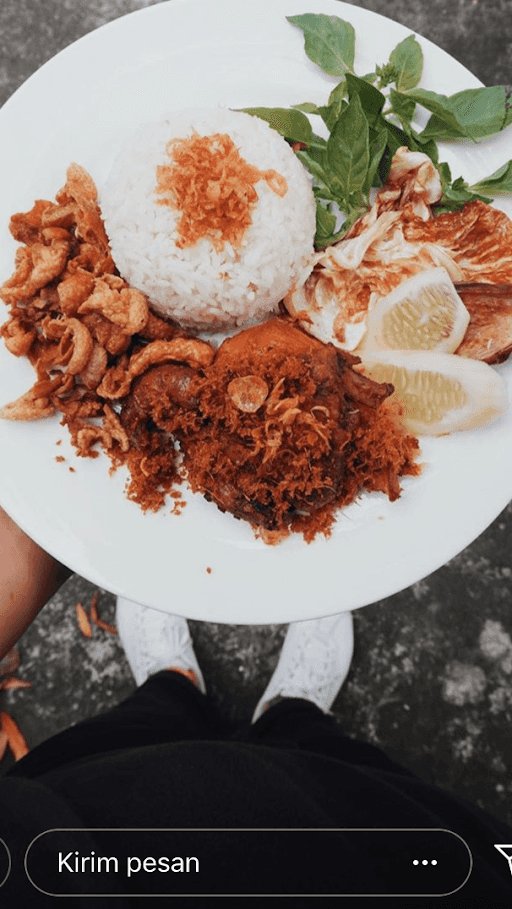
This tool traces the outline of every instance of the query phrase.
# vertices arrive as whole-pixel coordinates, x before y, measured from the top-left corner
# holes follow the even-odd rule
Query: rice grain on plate
[[[315,204],[309,179],[288,143],[262,120],[244,113],[221,109],[195,109],[168,113],[160,122],[142,125],[119,155],[101,193],[101,206],[116,266],[125,280],[148,295],[155,312],[177,320],[187,328],[209,331],[228,330],[266,318],[294,285],[300,285],[310,271],[315,229]]]

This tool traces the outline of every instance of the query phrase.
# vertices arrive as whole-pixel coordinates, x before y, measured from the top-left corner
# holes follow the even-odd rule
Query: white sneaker
[[[275,698],[301,698],[315,703],[324,713],[328,713],[348,673],[353,653],[353,621],[351,612],[344,612],[337,615],[314,620],[290,623],[284,642],[277,667],[253,715],[253,723],[261,716]]]
[[[202,692],[206,694],[206,686],[194,652],[187,621],[181,617],[161,612],[118,596],[116,610],[116,622],[119,636],[135,679],[139,686],[145,682],[149,676],[164,669],[171,669],[185,675],[193,681]]]

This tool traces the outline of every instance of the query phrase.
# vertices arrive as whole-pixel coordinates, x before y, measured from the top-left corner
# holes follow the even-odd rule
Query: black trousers
[[[33,749],[10,770],[10,776],[36,778],[78,760],[130,748],[190,740],[231,741],[301,749],[356,764],[404,774],[410,773],[376,747],[347,737],[334,717],[324,714],[314,703],[300,699],[285,699],[266,711],[255,724],[248,723],[234,729],[225,722],[208,696],[203,695],[187,678],[177,673],[162,671],[149,679],[130,696],[108,712],[86,720],[56,735]]]
[[[0,906],[55,906],[55,898],[35,891],[25,872],[25,856],[31,843],[47,830],[64,830],[63,852],[110,855],[109,828],[119,832],[115,847],[129,855],[131,830],[137,835],[137,854],[152,856],[155,848],[152,831],[163,837],[165,830],[206,831],[207,841],[202,847],[213,873],[208,879],[212,893],[223,893],[227,880],[240,893],[247,893],[247,881],[262,878],[262,893],[280,881],[282,853],[273,854],[263,836],[248,850],[243,834],[230,841],[229,855],[218,830],[292,831],[414,829],[451,831],[466,843],[472,858],[472,872],[464,887],[441,901],[446,909],[458,907],[499,909],[512,904],[512,878],[506,860],[495,850],[494,843],[512,843],[512,830],[480,809],[425,782],[389,759],[379,748],[348,738],[333,717],[323,714],[313,703],[291,698],[275,704],[256,723],[228,729],[211,702],[184,677],[167,671],[157,674],[112,710],[65,730],[32,750],[0,780],[0,836],[10,847],[13,872],[0,890]],[[318,893],[348,892],[388,893],[395,881],[388,874],[395,857],[394,844],[387,845],[389,856],[378,853],[378,867],[357,849],[350,834],[342,833]],[[305,894],[321,857],[311,854],[306,862],[292,861],[298,893]],[[439,907],[439,898],[408,896],[399,905]],[[94,905],[116,906],[117,882],[110,875],[108,895]],[[275,901],[277,906],[312,906],[312,899],[296,896]],[[159,874],[147,874],[144,892],[158,896]],[[243,897],[242,902],[229,898],[228,905],[272,905],[272,900]],[[90,893],[98,879],[93,874],[81,876],[82,894]],[[382,905],[381,899],[355,897],[344,905]],[[206,905],[204,898],[173,899],[173,906]],[[63,905],[91,905],[90,896],[76,897]],[[42,855],[40,865],[42,880],[53,857]],[[128,895],[119,905],[146,905]]]

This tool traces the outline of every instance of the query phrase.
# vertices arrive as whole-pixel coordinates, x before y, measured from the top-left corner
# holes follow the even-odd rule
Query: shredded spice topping
[[[166,151],[173,163],[157,166],[157,192],[159,204],[165,204],[181,211],[176,246],[181,249],[193,246],[198,240],[207,237],[216,250],[221,250],[226,242],[236,248],[240,246],[244,233],[252,222],[251,211],[259,198],[254,185],[260,180],[265,180],[273,192],[282,197],[287,191],[287,180],[275,170],[262,171],[242,158],[231,138],[226,134],[215,134],[203,137],[194,134],[190,138],[173,140],[168,143]]]

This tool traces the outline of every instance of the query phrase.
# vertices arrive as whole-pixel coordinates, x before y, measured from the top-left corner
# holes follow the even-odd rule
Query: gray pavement
[[[335,714],[349,734],[377,744],[420,776],[464,796],[512,824],[512,506],[508,506],[479,539],[441,569],[403,592],[355,612],[355,654],[349,677],[334,705]],[[96,629],[91,641],[81,637],[73,613],[76,601],[88,602],[96,589],[88,580],[74,575],[42,612],[20,642],[22,662],[19,674],[33,684],[29,690],[0,693],[0,708],[9,710],[20,724],[32,746],[69,725],[114,705],[135,687],[118,639]],[[359,5],[395,19],[444,48],[487,84],[511,84],[512,34],[512,0],[460,0],[452,5],[440,0],[373,0]],[[61,49],[102,23],[150,4],[140,0],[4,0],[0,6],[0,103],[4,102],[30,74]],[[286,627],[274,625],[252,627],[195,622],[190,622],[197,654],[213,697],[231,719],[248,719],[275,665]],[[114,620],[114,596],[101,590],[99,608],[103,618]]]

